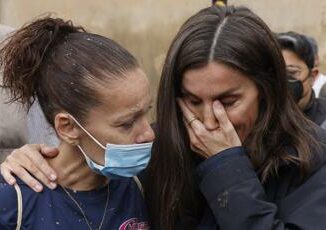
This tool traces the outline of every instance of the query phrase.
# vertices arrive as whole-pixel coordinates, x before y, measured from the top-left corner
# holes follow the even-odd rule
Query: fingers
[[[41,144],[40,146],[42,155],[43,155],[49,158],[52,158],[58,155],[59,153],[59,152],[58,148],[48,146],[44,144]]]
[[[43,187],[40,183],[36,180],[23,168],[19,166],[16,162],[12,161],[11,160],[10,164],[7,162],[2,163],[1,168],[1,172],[5,180],[9,183],[11,182],[12,177],[11,173],[13,172],[23,181],[31,188],[36,192],[38,192],[42,191]]]
[[[229,141],[231,145],[236,146],[241,145],[241,141],[233,125],[229,119],[225,110],[222,104],[217,100],[213,102],[213,108],[214,114],[220,125],[221,130]]]
[[[186,122],[189,124],[191,124],[196,120],[196,116],[190,111],[182,99],[177,99],[177,101],[182,112]]]
[[[209,157],[208,156],[205,151],[208,151],[203,143],[195,133],[193,129],[184,118],[183,121],[187,130],[189,136],[190,142],[190,146],[191,150],[197,153],[201,156],[205,158]]]
[[[197,137],[193,130],[185,120],[184,119],[185,126],[187,130],[189,137],[192,149],[193,150],[196,152],[198,152],[198,150],[203,149],[204,146],[203,145],[199,139]],[[196,148],[193,148],[194,147]]]
[[[53,189],[57,186],[53,182],[57,177],[54,171],[40,153],[43,147],[45,150],[52,155],[57,154],[52,147],[52,151],[49,147],[38,145],[24,145],[22,148],[16,149],[6,158],[5,163],[1,168],[1,172],[5,175],[8,180],[12,179],[9,175],[14,174],[26,183],[30,187],[36,191],[42,191],[42,185],[35,179],[36,178],[47,186],[51,189]],[[34,178],[29,174],[32,174],[35,178]],[[10,181],[5,180],[9,183]]]
[[[41,145],[40,148],[40,152],[33,151],[33,155],[32,153],[29,155],[31,159],[39,168],[42,172],[44,174],[45,174],[50,181],[55,181],[57,178],[56,172],[50,167],[48,163],[43,156],[41,156],[44,155],[47,157],[54,157],[58,155],[59,151],[57,148],[51,147],[45,145]],[[41,155],[40,153],[42,153],[43,154]]]
[[[177,99],[179,105],[183,113],[186,123],[186,125],[189,125],[193,130],[195,134],[196,135],[200,137],[204,136],[209,133],[208,132],[205,127],[199,119],[191,112],[183,101],[182,99]]]
[[[35,168],[39,170],[51,181],[55,181],[57,177],[57,176],[54,170],[50,167],[48,163],[41,154],[44,149],[45,153],[46,154],[50,154],[49,153],[53,155],[55,154],[55,151],[50,147],[43,145],[33,144],[29,144],[31,145],[25,145],[21,148],[14,151],[12,155],[13,155],[13,157],[17,159],[17,161],[22,158],[21,157],[25,156],[30,159],[33,165],[31,168],[33,169]],[[24,162],[19,160],[19,164],[24,167]],[[33,174],[34,172],[28,171]],[[38,170],[35,170],[35,174],[36,172]]]
[[[216,118],[218,122],[221,129],[226,130],[234,129],[232,124],[228,118],[227,114],[222,104],[217,100],[213,102],[213,111]]]
[[[0,170],[1,174],[5,180],[8,184],[13,185],[16,183],[16,179],[12,176],[8,167],[4,161],[0,166]]]
[[[43,163],[39,164],[34,161],[33,158],[25,157],[23,162],[25,163],[23,165],[21,161],[16,161],[19,163],[19,167],[22,167],[22,165],[27,172],[28,170],[28,175],[22,175],[22,178],[21,176],[17,174],[18,177],[20,178],[27,184],[35,187],[35,185],[32,185],[35,183],[35,179],[33,178],[34,177],[39,181],[41,182],[49,188],[52,189],[56,188],[56,184],[49,180],[47,176],[45,175],[44,170],[45,164],[46,162],[46,167],[49,167],[47,162],[43,159],[44,161]],[[32,180],[29,176],[31,173],[32,177],[33,175]]]

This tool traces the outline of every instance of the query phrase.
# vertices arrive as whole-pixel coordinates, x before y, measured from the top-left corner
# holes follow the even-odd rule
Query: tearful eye
[[[124,130],[128,130],[132,128],[135,122],[134,120],[129,122],[128,122],[121,125],[120,127],[124,129]]]
[[[185,101],[185,103],[189,105],[190,106],[196,106],[200,105],[202,101],[197,99],[190,98],[186,98]]]
[[[229,102],[222,102],[223,106],[225,107],[229,107],[233,105],[236,101],[231,101]]]
[[[196,106],[200,104],[202,102],[195,100],[197,101],[193,100],[190,100],[189,103],[194,106]]]

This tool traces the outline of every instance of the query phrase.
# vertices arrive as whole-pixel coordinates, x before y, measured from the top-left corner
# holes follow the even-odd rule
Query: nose
[[[148,120],[148,119],[145,118],[143,123],[142,128],[140,131],[140,133],[137,137],[136,139],[136,143],[141,144],[139,143],[143,143],[152,142],[155,138],[155,134]]]
[[[219,126],[218,121],[217,121],[213,111],[213,106],[212,104],[208,104],[204,106],[202,117],[202,121],[206,129],[210,131],[217,129]]]

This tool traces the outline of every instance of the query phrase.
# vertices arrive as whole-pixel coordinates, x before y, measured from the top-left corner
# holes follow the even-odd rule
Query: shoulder
[[[1,208],[13,207],[17,206],[17,194],[15,189],[14,186],[12,186],[6,183],[2,176],[0,174],[0,210],[1,212]]]
[[[326,110],[326,98],[315,98],[316,101],[319,107],[319,109],[324,110],[322,111]]]
[[[6,183],[2,176],[0,174],[0,229],[4,229],[8,228],[8,224],[11,224],[16,227],[18,208],[18,197],[17,192],[15,187],[10,185]],[[47,199],[49,199],[49,195],[53,191],[45,187],[42,192],[38,193],[30,188],[23,182],[18,178],[16,178],[17,184],[19,189],[22,196],[23,217],[23,222],[27,222],[32,221],[36,218],[36,213],[34,216],[35,210],[43,210],[42,208],[46,203]],[[11,227],[8,229],[15,229],[10,225]]]
[[[326,144],[326,130],[318,126],[316,129],[316,137],[317,141],[322,142],[320,143]]]
[[[2,177],[1,175],[0,177],[0,225],[1,229],[6,229],[12,227],[13,229],[16,224],[17,218],[17,195],[16,191],[14,187],[6,183]]]
[[[134,176],[134,177],[119,179],[110,181],[110,187],[114,188],[121,191],[124,190],[132,191],[134,192],[136,190],[142,190],[143,184],[143,183],[142,179],[138,176]]]
[[[111,180],[109,185],[110,187],[111,192],[111,196],[119,197],[123,194],[125,195],[128,194],[129,198],[132,197],[135,199],[137,197],[143,199],[144,194],[143,183],[140,178],[135,176],[135,177],[119,179],[115,180]]]
[[[314,172],[315,172],[326,164],[326,130],[314,124],[312,136],[314,137],[317,142],[317,145],[315,146],[311,146],[312,155],[311,162],[311,171]]]

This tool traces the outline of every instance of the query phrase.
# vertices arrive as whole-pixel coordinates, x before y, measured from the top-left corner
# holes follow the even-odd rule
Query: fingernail
[[[50,177],[51,182],[52,181],[56,180],[56,178],[57,178],[55,174],[51,174]]]
[[[215,101],[213,105],[215,108],[220,109],[222,107],[220,102],[216,101]]]
[[[15,179],[11,178],[9,181],[9,184],[13,185],[15,183]]]
[[[35,190],[39,192],[40,191],[42,190],[42,186],[38,184],[34,186]]]
[[[51,181],[50,186],[51,187],[49,188],[54,189],[58,186],[57,185],[56,183],[52,183]]]

